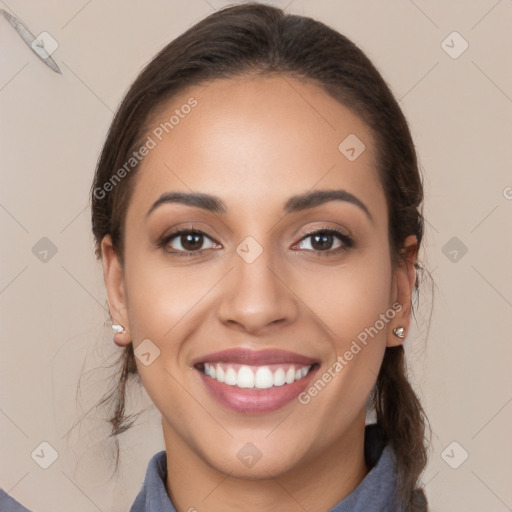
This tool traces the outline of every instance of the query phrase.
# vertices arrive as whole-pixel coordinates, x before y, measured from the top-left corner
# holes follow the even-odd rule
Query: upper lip
[[[292,363],[304,365],[313,365],[319,361],[303,355],[287,351],[275,349],[256,350],[244,349],[238,349],[234,348],[220,351],[196,358],[192,363],[193,366],[203,363],[224,362],[228,362],[240,364],[253,365],[263,365],[283,363]]]

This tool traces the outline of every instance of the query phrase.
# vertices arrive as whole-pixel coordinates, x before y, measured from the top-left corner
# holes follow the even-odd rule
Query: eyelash
[[[337,255],[347,251],[354,246],[354,242],[351,237],[333,228],[326,227],[317,229],[306,234],[299,240],[299,243],[317,234],[322,234],[333,235],[340,239],[343,245],[335,249],[331,249],[323,251],[315,250],[308,250],[306,251],[323,257]],[[157,243],[157,247],[164,249],[171,240],[184,234],[191,234],[202,235],[208,238],[210,238],[207,234],[200,230],[187,228],[177,230],[172,233],[161,238]],[[171,250],[166,252],[182,257],[194,257],[204,250],[190,251]]]

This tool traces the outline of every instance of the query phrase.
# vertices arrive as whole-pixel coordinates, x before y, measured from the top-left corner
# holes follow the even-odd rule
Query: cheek
[[[297,267],[283,268],[282,274],[301,305],[303,320],[309,316],[322,324],[326,335],[336,341],[337,349],[343,349],[345,344],[373,325],[390,306],[391,271],[387,245],[384,240],[379,244],[374,242],[371,247],[365,247],[347,256],[346,262],[340,265],[322,265],[317,262],[305,262]],[[133,247],[126,261],[125,280],[131,331],[134,336],[134,346],[147,337],[158,345],[165,340],[179,339],[176,333],[183,332],[184,327],[193,325],[195,316],[204,320],[204,310],[208,307],[214,308],[208,296],[215,296],[220,300],[219,290],[215,290],[216,285],[223,286],[219,280],[227,270],[210,262],[182,265],[167,262],[163,256],[150,257]]]
[[[126,261],[126,270],[125,279],[131,331],[134,335],[134,345],[144,338],[150,338],[158,345],[164,340],[175,339],[174,330],[179,331],[184,323],[190,323],[190,319],[194,316],[195,305],[215,284],[218,279],[211,271],[203,270],[197,265],[183,266],[172,266],[166,263],[164,258],[145,255],[141,253],[132,252],[132,257]]]
[[[176,397],[183,396],[182,375],[176,372],[184,370],[180,363],[184,363],[183,350],[195,329],[199,328],[202,320],[198,316],[206,303],[205,296],[218,280],[211,272],[199,272],[190,268],[174,268],[151,261],[147,257],[138,259],[134,256],[130,261],[126,260],[126,291],[133,346],[137,356],[137,349],[142,342],[149,339],[152,344],[150,350],[159,355],[147,366],[136,357],[138,371],[146,392],[161,412],[169,409],[169,397],[173,397],[172,408],[174,415],[185,414],[188,405]]]
[[[324,324],[328,335],[333,338],[337,351],[341,350],[361,333],[375,324],[379,319],[381,314],[385,314],[391,307],[391,270],[389,258],[385,258],[385,251],[366,251],[360,255],[356,255],[347,260],[347,264],[338,267],[324,268],[318,267],[314,273],[306,270],[299,275],[294,290],[297,294]],[[382,325],[378,322],[379,330],[385,331]]]
[[[355,257],[345,266],[316,273],[314,280],[302,278],[302,291],[299,292],[302,297],[308,297],[307,303],[324,326],[332,346],[332,354],[329,362],[317,378],[329,383],[327,392],[318,393],[317,410],[328,410],[337,423],[345,420],[348,410],[356,414],[364,404],[376,380],[385,350],[387,333],[395,312],[391,307],[391,268],[386,245],[382,243],[382,250],[364,251],[359,257]],[[311,388],[312,396],[317,396],[317,391]],[[323,389],[321,382],[316,388]]]

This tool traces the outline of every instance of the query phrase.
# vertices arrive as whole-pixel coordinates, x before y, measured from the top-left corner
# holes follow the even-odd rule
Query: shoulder
[[[6,493],[3,489],[0,488],[0,510],[3,512],[32,512],[17,501]]]
[[[157,510],[160,512],[176,512],[176,511],[170,500],[165,487],[167,475],[167,462],[166,451],[162,450],[153,455],[148,464],[143,484],[129,512],[143,512],[147,510]]]
[[[397,481],[396,455],[388,441],[384,431],[378,423],[365,425],[365,457],[367,464],[374,476],[374,483],[378,485],[387,481],[389,486],[396,489]],[[428,504],[426,496],[422,488],[416,488],[412,502],[408,507],[403,504],[396,503],[395,506],[397,510],[408,512],[428,512]],[[379,475],[375,481],[375,473]]]

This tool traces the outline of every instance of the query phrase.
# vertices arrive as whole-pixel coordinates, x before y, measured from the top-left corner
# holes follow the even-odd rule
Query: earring
[[[121,325],[117,324],[112,324],[111,327],[116,333],[124,333],[126,332],[125,328]]]
[[[120,347],[124,347],[131,342],[129,338],[128,331],[122,325],[118,324],[112,324],[111,327],[114,332],[113,338],[112,340],[116,345]]]
[[[399,338],[403,339],[405,336],[405,331],[403,327],[400,327],[393,329],[393,333]]]

